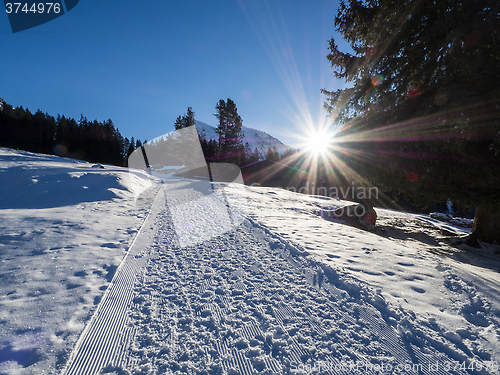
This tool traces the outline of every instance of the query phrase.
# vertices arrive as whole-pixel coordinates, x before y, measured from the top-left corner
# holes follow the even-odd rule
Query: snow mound
[[[117,198],[127,199],[133,196],[136,191],[142,191],[152,184],[147,175],[139,171],[130,174],[128,169],[108,165],[105,169],[95,166],[103,166],[99,164],[92,165],[86,162],[49,155],[43,155],[21,151],[16,151],[0,148],[0,209],[38,209],[59,207],[75,205],[85,202],[107,201]]]
[[[131,178],[136,185],[144,187],[151,183],[143,172],[130,173],[124,168],[108,166],[104,169],[94,168],[89,163],[70,159],[0,148],[0,282],[0,374],[25,374],[60,373],[75,342],[103,295],[139,229],[150,206],[154,189],[147,190],[136,202],[129,188]]]
[[[472,228],[473,226],[474,220],[465,218],[461,218],[453,217],[453,216],[449,214],[437,213],[430,213],[429,216],[430,217],[437,220],[450,223],[457,226],[465,228]]]

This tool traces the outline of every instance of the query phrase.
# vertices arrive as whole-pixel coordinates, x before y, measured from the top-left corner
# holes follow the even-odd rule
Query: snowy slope
[[[465,235],[469,231],[427,217],[388,210],[378,209],[377,230],[374,234],[321,219],[318,215],[318,209],[329,206],[329,202],[322,197],[298,197],[293,193],[281,190],[250,188],[247,198],[256,218],[285,240],[300,246],[326,275],[330,275],[341,284],[347,282],[347,292],[353,282],[355,290],[364,284],[383,301],[380,312],[384,316],[384,308],[397,330],[409,335],[408,340],[417,346],[413,349],[415,353],[447,350],[447,354],[459,362],[490,359],[499,360],[500,352],[499,334],[500,302],[496,292],[500,286],[500,275],[499,248],[485,246],[480,250],[465,247],[459,248],[450,246],[450,233]],[[275,209],[265,209],[271,206]]]
[[[78,337],[110,282],[149,210],[154,187],[135,203],[130,189],[132,177],[135,188],[143,189],[152,183],[140,172],[131,177],[126,169],[109,166],[94,169],[92,164],[58,157],[4,149],[0,149],[0,323],[0,374],[21,374],[59,373]]]
[[[242,127],[243,139],[242,141],[244,145],[247,141],[248,142],[253,153],[256,148],[262,157],[264,157],[269,149],[275,147],[279,154],[283,154],[291,148],[274,137],[264,132],[243,126]],[[199,133],[205,135],[206,139],[218,139],[218,136],[215,131],[215,127],[199,121],[196,121],[196,127]]]
[[[450,246],[450,233],[465,234],[465,230],[424,216],[379,209],[377,231],[371,233],[323,219],[320,212],[340,202],[292,193],[284,190],[219,184],[210,201],[199,181],[174,178],[146,189],[135,204],[131,187],[145,188],[152,181],[137,172],[131,185],[124,169],[107,166],[104,170],[71,160],[1,149],[0,156],[0,186],[12,197],[24,197],[27,203],[1,198],[0,251],[2,255],[0,298],[0,373],[15,374],[63,373],[68,374],[258,374],[497,374],[500,357],[500,313],[498,248],[486,246],[480,250]],[[218,205],[229,220],[214,220],[213,236],[198,242],[180,242],[181,231],[195,233],[206,226],[206,219],[196,220],[203,204]],[[175,209],[176,202],[183,202],[185,225],[179,229],[180,214]],[[45,201],[28,200],[31,195],[50,197]],[[65,192],[64,184],[70,184],[72,192]],[[227,230],[228,221],[235,229]]]

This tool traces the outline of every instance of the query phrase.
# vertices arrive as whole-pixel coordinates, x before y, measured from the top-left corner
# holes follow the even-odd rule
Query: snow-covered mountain
[[[275,147],[278,153],[282,155],[291,148],[281,142],[281,141],[265,132],[243,126],[242,125],[243,143],[248,142],[252,151],[257,149],[261,157],[265,157],[269,149]],[[200,121],[196,121],[196,127],[200,135],[205,135],[206,139],[218,139],[217,133],[215,132],[216,128]]]
[[[0,374],[287,374],[497,374],[500,357],[500,263],[493,244],[478,249],[450,245],[450,234],[464,235],[469,231],[425,216],[376,208],[378,216],[376,232],[368,232],[322,218],[321,212],[332,209],[339,202],[330,198],[293,193],[282,189],[225,184],[213,188],[209,181],[175,178],[159,183],[146,173],[105,165],[102,169],[81,161],[0,148]],[[204,240],[182,244],[178,238],[204,236]]]

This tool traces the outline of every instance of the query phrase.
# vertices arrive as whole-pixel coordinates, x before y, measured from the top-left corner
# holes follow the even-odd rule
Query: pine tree
[[[136,147],[136,143],[134,137],[132,137],[130,141],[130,142],[127,153],[127,157],[128,157],[135,151]]]
[[[343,149],[353,151],[338,157],[351,167],[354,175],[360,175],[383,187],[394,195],[415,202],[428,204],[449,199],[465,206],[477,205],[474,236],[487,240],[500,239],[500,163],[495,151],[500,143],[500,3],[495,0],[439,0],[411,0],[404,2],[396,0],[349,0],[341,2],[335,21],[336,29],[350,45],[354,53],[340,51],[334,39],[330,39],[330,52],[327,57],[334,69],[334,76],[346,82],[346,88],[334,91],[322,90],[329,97],[326,106],[333,118],[343,126],[337,139]],[[482,229],[477,213],[487,212],[490,229]]]
[[[187,107],[187,113],[182,116],[178,116],[174,124],[174,126],[175,130],[179,130],[186,127],[195,125],[196,121],[195,120],[195,114],[191,107]]]
[[[271,147],[269,147],[266,155],[266,159],[271,161],[275,161],[275,162],[279,161],[279,154],[275,146]]]
[[[221,100],[217,103],[216,108],[217,112],[213,115],[220,121],[216,131],[219,137],[219,148],[220,156],[224,161],[240,165],[242,160],[242,156],[244,152],[244,147],[242,143],[242,120],[237,111],[236,103],[228,98],[227,101]]]
[[[187,112],[185,116],[185,127],[194,126],[195,124],[195,114],[191,107],[187,107]]]

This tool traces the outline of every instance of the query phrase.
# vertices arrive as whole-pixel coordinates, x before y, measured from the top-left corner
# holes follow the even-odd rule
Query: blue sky
[[[328,39],[335,35],[333,22],[339,1],[312,0],[248,1],[116,1],[80,0],[79,4],[66,15],[35,28],[12,34],[6,13],[0,14],[0,35],[2,42],[0,65],[0,94],[10,105],[28,107],[33,113],[39,108],[52,115],[63,114],[78,120],[81,114],[92,120],[112,120],[124,136],[149,140],[173,130],[173,124],[177,116],[184,114],[188,106],[192,106],[198,120],[216,126],[215,105],[219,99],[231,98],[235,101],[245,126],[265,131],[292,146],[297,146],[310,129],[326,122],[326,113],[322,108],[324,97],[320,92],[321,88],[334,89],[343,84],[334,80],[330,64],[326,59]]]

